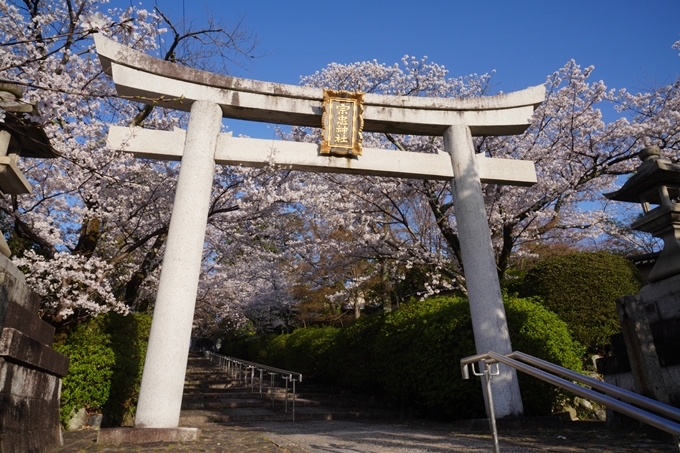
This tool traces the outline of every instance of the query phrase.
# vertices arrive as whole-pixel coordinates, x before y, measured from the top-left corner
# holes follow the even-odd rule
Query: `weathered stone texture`
[[[655,351],[652,358],[658,362],[655,378],[664,385],[663,398],[671,405],[680,408],[680,276],[674,276],[667,279],[644,286],[638,294],[642,311],[636,314],[636,318],[646,318],[652,339],[646,343],[653,343]],[[611,337],[612,355],[597,360],[597,369],[607,383],[638,393],[644,393],[645,389],[636,384],[631,368],[631,361],[623,334],[616,334]],[[636,422],[608,409],[607,414],[607,422],[609,426],[617,428],[621,427],[636,426]],[[641,360],[634,357],[633,362]]]
[[[180,427],[174,428],[123,428],[112,428],[100,430],[98,435],[97,442],[103,444],[112,444],[131,443],[138,444],[143,443],[166,442],[188,442],[198,440],[201,431],[197,428]]]
[[[54,337],[55,329],[36,315],[36,312],[32,312],[17,303],[12,301],[7,301],[4,319],[0,316],[0,330],[3,328],[12,328],[21,332],[45,345],[50,346]]]
[[[4,319],[7,308],[4,304],[8,301],[16,302],[31,312],[37,314],[40,307],[40,298],[25,285],[25,279],[23,275],[5,255],[0,255],[0,302],[0,319]]]
[[[68,371],[69,359],[50,348],[55,329],[38,317],[40,298],[26,287],[23,274],[4,256],[0,254],[0,453],[39,453],[61,443],[59,419],[59,403],[61,379]]]
[[[65,376],[68,371],[68,358],[60,354],[51,348],[23,333],[11,328],[4,328],[0,337],[0,356],[9,357],[48,372],[60,376]]]

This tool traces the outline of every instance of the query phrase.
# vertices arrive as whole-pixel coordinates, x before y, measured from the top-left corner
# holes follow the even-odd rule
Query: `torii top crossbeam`
[[[280,84],[230,77],[184,67],[148,56],[95,34],[96,46],[105,72],[113,77],[119,95],[141,102],[188,111],[195,100],[208,100],[220,105],[223,117],[301,126],[320,127],[323,108],[323,89]],[[451,125],[465,125],[473,135],[498,135],[519,134],[527,128],[534,108],[544,100],[545,88],[541,85],[517,92],[489,97],[469,98],[434,98],[365,94],[364,99],[364,131],[441,136]],[[230,137],[221,133],[215,154],[217,164],[264,166],[271,163],[272,148],[276,148],[276,163],[295,170],[332,172],[441,180],[450,180],[453,176],[450,156],[444,152],[434,154],[399,152],[381,149],[366,149],[360,160],[319,155],[317,144]],[[112,148],[128,151],[139,157],[173,160],[181,159],[184,140],[183,131],[170,132],[146,131],[137,127],[133,135],[128,128],[112,127],[109,134],[109,143]],[[481,154],[474,157],[481,182],[524,186],[537,183],[533,163],[521,160],[488,158]]]
[[[137,97],[140,102],[152,102],[162,97],[162,106],[188,112],[194,100],[210,100],[220,105],[224,117],[280,124],[320,127],[323,97],[323,89],[236,78],[185,67],[152,57],[95,34],[95,42],[104,71],[113,77],[119,95]],[[455,124],[466,124],[473,136],[521,134],[528,127],[533,110],[545,100],[545,87],[540,85],[520,91],[488,97],[466,98],[438,98],[366,94],[364,98],[364,131],[441,136],[448,127]]]

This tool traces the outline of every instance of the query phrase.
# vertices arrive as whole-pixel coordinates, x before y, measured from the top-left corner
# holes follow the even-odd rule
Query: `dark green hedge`
[[[479,379],[462,380],[459,364],[460,359],[475,353],[468,299],[453,297],[437,297],[408,305],[388,315],[363,318],[344,328],[304,329],[274,339],[260,357],[264,360],[274,359],[271,364],[313,376],[325,382],[366,393],[378,394],[399,406],[413,410],[422,415],[451,419],[484,417],[484,409]],[[505,305],[514,349],[519,350],[572,369],[580,370],[583,350],[571,337],[565,323],[535,300],[506,297]],[[526,376],[519,376],[526,415],[546,415],[561,402],[563,394]]]
[[[66,425],[73,411],[85,407],[88,411],[106,414],[107,425],[114,426],[131,423],[136,405],[148,340],[151,321],[151,314],[138,314],[125,316],[114,313],[108,313],[92,319],[76,327],[63,343],[55,346],[56,350],[70,358],[69,374],[64,378],[62,385],[60,417],[62,424]]]
[[[618,297],[639,291],[641,284],[637,270],[629,261],[619,256],[603,252],[592,253],[584,252],[552,257],[540,262],[530,269],[517,287],[520,296],[538,296],[546,307],[557,314],[569,327],[574,338],[586,347],[588,354],[603,353],[608,349],[610,336],[621,331],[615,302]]]

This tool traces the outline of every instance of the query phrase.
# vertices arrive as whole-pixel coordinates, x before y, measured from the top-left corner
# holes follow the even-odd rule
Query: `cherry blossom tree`
[[[103,75],[91,39],[92,33],[101,33],[126,45],[178,63],[200,67],[213,67],[216,62],[247,62],[253,54],[254,38],[244,31],[240,23],[229,32],[209,22],[206,28],[179,30],[160,10],[150,11],[138,8],[98,10],[99,2],[88,0],[33,0],[22,2],[0,1],[0,78],[24,88],[23,101],[38,105],[33,114],[17,116],[16,121],[29,121],[43,128],[60,157],[50,161],[22,160],[22,170],[34,187],[33,194],[7,197],[0,201],[1,222],[15,256],[13,261],[25,271],[29,284],[43,297],[43,317],[62,327],[85,317],[108,311],[146,310],[153,300],[169,221],[178,168],[178,164],[134,159],[106,146],[105,140],[108,124],[135,125],[164,130],[183,126],[186,120],[184,115],[162,109],[162,101],[147,107],[117,96],[109,79]],[[272,171],[224,168],[218,172],[210,215],[211,223],[217,225],[233,221],[233,227],[215,227],[220,233],[209,237],[212,242],[230,242],[226,237],[238,229],[243,236],[257,226],[257,216],[276,209],[275,200],[267,203],[262,192],[253,189],[260,180],[264,186]],[[219,252],[205,255],[207,264]],[[212,58],[218,53],[226,58],[221,60]],[[11,113],[2,111],[3,121]]]
[[[650,92],[632,94],[622,90],[608,90],[603,81],[591,82],[594,67],[583,68],[571,61],[546,79],[547,98],[534,114],[530,128],[520,136],[476,138],[477,152],[493,156],[535,161],[539,183],[529,188],[485,185],[484,189],[499,275],[504,278],[513,257],[528,251],[532,243],[566,243],[582,247],[601,246],[607,238],[615,238],[617,246],[628,245],[633,237],[620,218],[621,208],[605,202],[602,193],[614,190],[620,176],[632,173],[639,163],[635,158],[642,146],[657,144],[671,160],[678,162],[679,105],[678,81]],[[456,287],[464,291],[465,280],[449,183],[330,175],[307,176],[321,190],[340,194],[340,204],[313,219],[335,219],[331,223],[352,231],[356,240],[342,256],[387,261],[391,264],[393,285],[413,266],[425,267],[429,278],[420,294],[425,295]],[[489,93],[489,75],[449,78],[444,67],[406,56],[401,65],[387,66],[374,61],[347,65],[333,64],[301,81],[305,85],[374,93],[419,96],[481,96]],[[364,134],[366,146],[388,148],[404,152],[444,152],[440,137],[424,137]],[[294,128],[283,134],[288,140],[320,141],[319,130]],[[605,103],[614,103],[621,117],[611,122],[604,121],[600,108]],[[326,241],[323,246],[327,249],[339,246]],[[330,211],[341,212],[341,219],[336,219]]]

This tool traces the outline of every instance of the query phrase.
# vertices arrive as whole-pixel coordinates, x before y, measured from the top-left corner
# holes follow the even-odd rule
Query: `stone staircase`
[[[191,354],[188,362],[180,420],[180,426],[197,427],[212,423],[240,423],[254,421],[293,421],[293,400],[292,387],[289,382],[288,399],[286,403],[285,381],[277,380],[274,387],[270,389],[270,379],[268,375],[263,378],[262,394],[257,373],[253,384],[248,379],[247,386],[235,376],[219,368],[209,360],[198,354]],[[377,419],[394,419],[399,417],[399,412],[376,408],[366,401],[347,398],[323,388],[302,382],[296,384],[294,421],[307,420]]]

